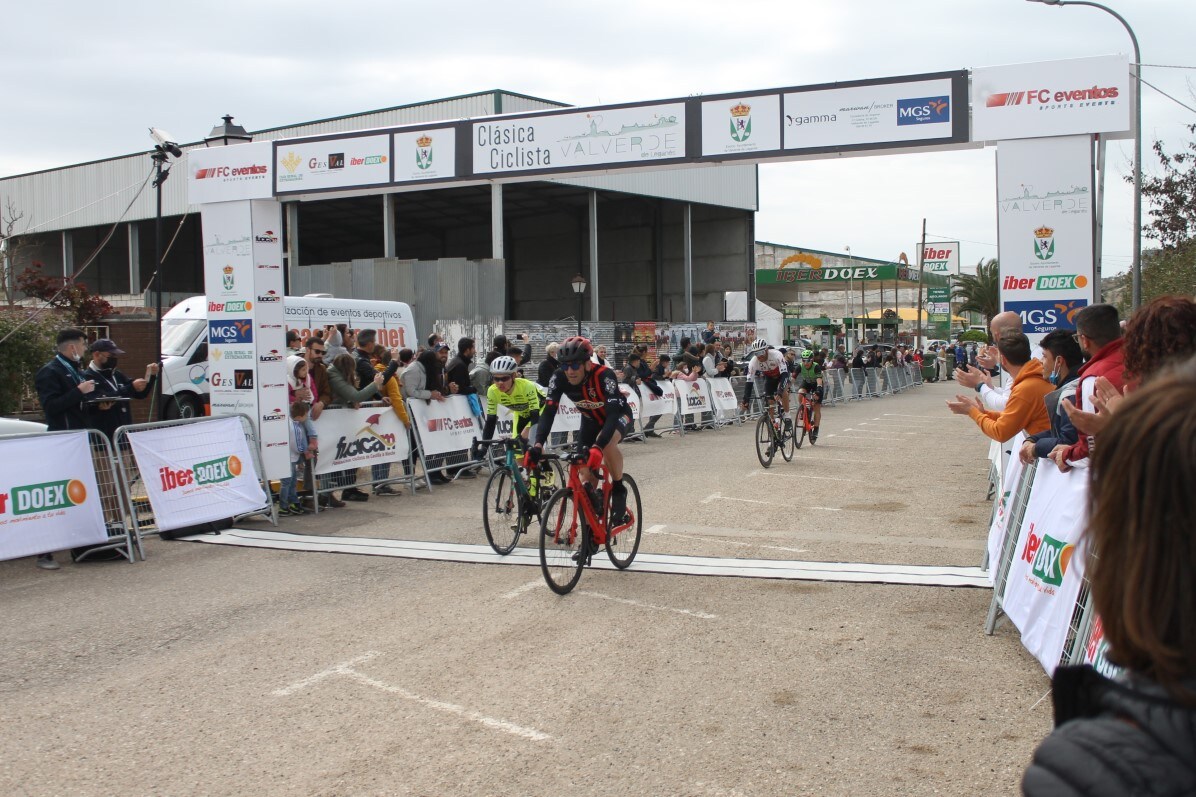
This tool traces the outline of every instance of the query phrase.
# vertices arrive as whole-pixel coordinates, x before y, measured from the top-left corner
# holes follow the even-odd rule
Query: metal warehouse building
[[[336,273],[370,271],[381,260],[416,261],[428,262],[500,260],[504,277],[491,291],[474,291],[465,306],[453,307],[467,317],[500,316],[514,320],[543,320],[573,316],[578,310],[570,282],[575,274],[592,275],[591,261],[597,262],[598,292],[587,295],[586,319],[680,321],[722,317],[724,291],[753,291],[754,215],[758,202],[756,165],[719,165],[706,167],[603,175],[581,178],[545,178],[375,193],[363,196],[309,195],[284,202],[288,293],[345,286],[338,294],[350,299],[363,280],[337,279]],[[153,272],[155,192],[148,184],[151,161],[147,152],[0,179],[0,207],[13,206],[31,230],[14,248],[13,273],[37,262],[45,273],[72,275],[117,225],[114,233],[79,280],[118,305],[142,305]],[[253,132],[256,142],[567,107],[562,103],[496,90]],[[163,188],[164,244],[172,242],[165,261],[163,286],[171,303],[203,292],[203,263],[199,213],[187,204],[184,175],[178,167]],[[417,297],[374,293],[377,298],[410,301],[424,326],[441,315],[441,307],[420,307]],[[218,143],[217,129],[208,140],[182,146],[184,150]]]

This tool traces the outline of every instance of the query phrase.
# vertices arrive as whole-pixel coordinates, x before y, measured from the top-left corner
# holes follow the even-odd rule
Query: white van
[[[184,300],[164,314],[162,324],[163,394],[175,396],[174,401],[163,401],[166,418],[191,417],[202,414],[203,406],[209,401],[207,324],[208,301],[203,295]],[[315,294],[301,297],[283,297],[287,330],[295,329],[303,339],[328,325],[345,324],[352,329],[377,329],[377,343],[388,347],[415,347],[418,342],[411,309],[406,303],[389,301],[337,299],[325,294]]]

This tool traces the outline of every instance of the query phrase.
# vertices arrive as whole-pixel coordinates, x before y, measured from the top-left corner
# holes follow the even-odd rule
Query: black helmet
[[[576,336],[565,339],[558,349],[557,358],[560,363],[569,363],[582,362],[590,359],[593,354],[593,346],[587,338]]]

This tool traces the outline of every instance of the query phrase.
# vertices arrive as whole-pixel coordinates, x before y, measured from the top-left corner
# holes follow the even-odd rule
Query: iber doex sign
[[[193,484],[199,486],[227,481],[236,477],[241,471],[240,460],[236,455],[196,464],[190,468],[176,469],[167,466],[159,469],[162,490],[166,492]]]

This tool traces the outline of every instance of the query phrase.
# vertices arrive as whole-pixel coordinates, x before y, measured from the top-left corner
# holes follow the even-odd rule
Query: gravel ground
[[[34,569],[30,560],[0,563],[3,645],[0,649],[1,793],[8,795],[612,795],[943,794],[1010,793],[1051,720],[1047,678],[1007,626],[988,638],[982,632],[989,590],[720,578],[587,570],[576,592],[562,599],[545,588],[536,569],[226,547],[151,540],[145,563],[70,565],[53,574]],[[642,551],[734,557],[974,566],[980,563],[990,507],[985,500],[987,439],[942,406],[954,384],[925,385],[900,396],[826,409],[820,443],[762,470],[747,426],[627,446],[627,469],[641,485],[646,527]],[[484,543],[479,517],[484,478],[414,496],[382,497],[315,517],[284,519],[282,529],[299,533]]]

